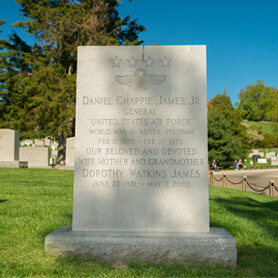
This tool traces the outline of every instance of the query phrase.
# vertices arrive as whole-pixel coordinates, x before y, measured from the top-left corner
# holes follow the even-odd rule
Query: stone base
[[[32,165],[27,168],[38,169],[52,169],[52,166],[45,166],[41,165],[35,166],[37,165]]]
[[[0,161],[0,167],[3,168],[28,168],[28,162],[24,161]]]
[[[57,169],[62,170],[74,170],[74,166],[59,166],[59,168]]]
[[[211,228],[209,233],[143,233],[121,232],[73,232],[71,226],[63,226],[45,237],[45,250],[48,255],[62,256],[69,255],[78,255],[92,258],[111,263],[120,263],[127,264],[133,262],[147,262],[157,264],[171,264],[188,265],[205,263],[212,264],[219,264],[225,267],[236,267],[237,253],[235,239],[225,229],[219,228]]]

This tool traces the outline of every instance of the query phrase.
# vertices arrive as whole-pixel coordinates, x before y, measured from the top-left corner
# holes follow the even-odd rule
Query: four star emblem
[[[137,69],[133,75],[117,75],[116,78],[117,83],[131,87],[136,90],[142,91],[162,83],[166,80],[166,75],[160,75],[148,74],[146,69]],[[167,58],[166,56],[162,59],[156,60],[152,59],[149,55],[147,59],[143,58],[140,64],[144,67],[145,66],[146,68],[151,67],[157,66],[166,67],[170,68],[170,63],[172,60]],[[116,67],[121,68],[121,63],[124,61],[116,56],[111,60],[113,69]],[[139,58],[138,60],[132,56],[131,58],[126,60],[130,67],[136,67],[139,62]]]
[[[153,67],[156,60],[151,58],[149,55],[148,57],[145,61],[145,58],[142,62],[145,66],[146,67]],[[111,60],[113,69],[115,67],[121,67],[121,63],[124,61],[120,59],[116,56],[115,58]],[[164,59],[163,59],[158,60],[160,61],[162,67],[170,67],[170,62],[172,62],[172,60],[167,58],[165,55]],[[139,60],[136,60],[133,56],[129,59],[127,59],[128,64],[129,62],[129,67],[136,67]]]

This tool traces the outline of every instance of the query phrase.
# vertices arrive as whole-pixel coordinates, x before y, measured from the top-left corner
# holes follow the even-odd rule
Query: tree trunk
[[[66,151],[66,139],[64,135],[64,132],[61,132],[58,136],[58,154],[57,165],[59,166],[63,166],[65,165]]]

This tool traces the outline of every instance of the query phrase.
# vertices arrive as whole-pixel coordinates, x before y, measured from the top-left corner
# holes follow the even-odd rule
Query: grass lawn
[[[72,257],[60,258],[44,256],[44,239],[46,235],[63,225],[71,225],[72,215],[73,172],[50,169],[10,169],[0,168],[0,277],[221,277],[278,277],[278,200],[270,197],[221,187],[210,187],[210,221],[212,227],[224,227],[235,237],[238,250],[238,264],[236,269],[205,265],[199,266],[167,266],[146,264],[130,264],[128,269],[118,268],[96,261],[88,259],[80,259]]]

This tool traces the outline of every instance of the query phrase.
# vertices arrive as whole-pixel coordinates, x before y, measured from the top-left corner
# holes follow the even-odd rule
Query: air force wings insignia
[[[126,85],[131,87],[136,90],[142,91],[147,89],[153,86],[163,83],[166,79],[166,75],[149,75],[145,69],[137,69],[134,74],[135,75],[120,76],[116,76],[116,81],[120,84]]]

